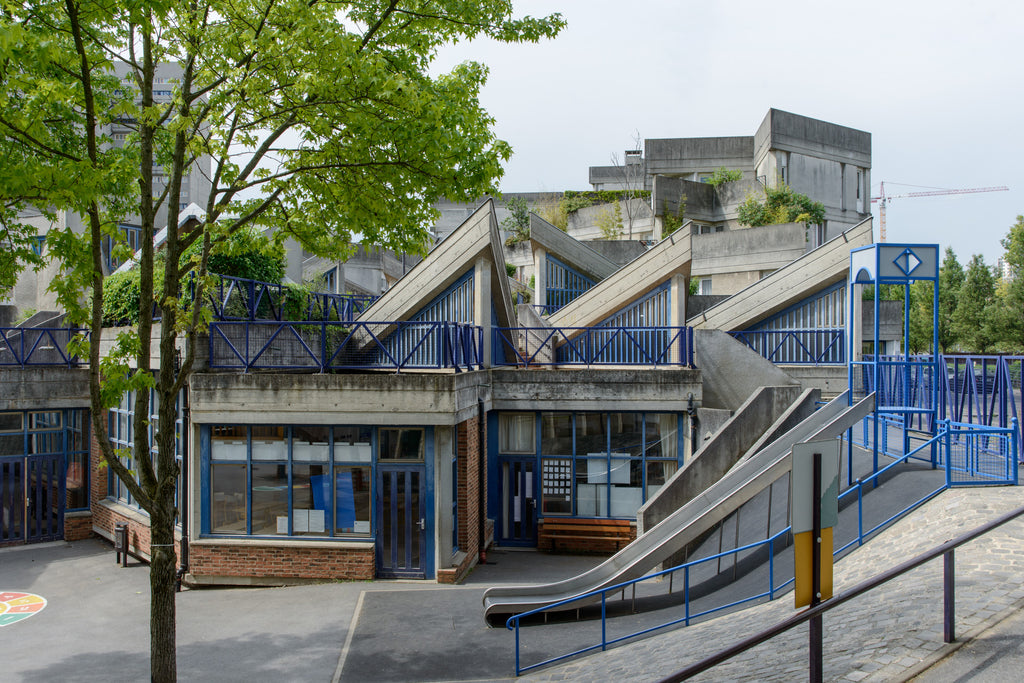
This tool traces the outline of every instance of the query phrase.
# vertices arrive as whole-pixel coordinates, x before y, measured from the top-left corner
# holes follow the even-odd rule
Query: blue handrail
[[[88,336],[88,332],[74,327],[64,328],[38,328],[6,327],[0,329],[0,366],[15,366],[19,367],[40,366],[52,366],[79,367],[79,359],[68,351],[68,344],[78,335]]]
[[[483,367],[483,330],[479,327],[460,323],[407,321],[313,322],[244,321],[210,323],[210,368],[249,371],[255,369],[304,369],[317,372],[347,369],[381,369],[399,371],[406,369],[442,369],[469,370]]]
[[[818,328],[811,329],[731,331],[727,333],[771,362],[785,364],[846,365],[845,338],[845,330],[841,328]]]
[[[494,348],[505,348],[504,358],[495,360],[496,365],[523,367],[552,365],[565,366],[615,365],[634,366],[694,366],[694,350],[693,329],[689,327],[644,327],[601,326],[597,327],[526,327],[494,329]]]
[[[791,531],[789,526],[766,539],[624,582],[515,615],[506,620],[506,628],[515,632],[515,664],[517,676],[527,671],[598,649],[604,650],[610,645],[679,624],[688,626],[691,620],[762,598],[774,599],[776,593],[788,586],[794,579],[790,578],[776,587],[774,573],[775,543]],[[594,602],[597,597],[601,600],[601,642],[578,650],[526,666],[521,665],[520,623],[523,619],[560,608],[569,604]],[[690,614],[690,569],[701,564],[761,548],[766,545],[768,554],[768,589],[757,594],[695,614]],[[607,595],[679,571],[684,572],[684,616],[668,622],[609,640],[606,627],[606,607]],[[1013,484],[1017,483],[1017,441],[1014,435],[1015,430],[995,430],[968,425],[946,422],[941,433],[868,476],[859,479],[839,496],[840,501],[856,493],[857,499],[857,537],[833,552],[834,557],[855,544],[859,545],[879,531],[936,496],[951,485],[948,472],[950,460],[946,458],[947,476],[940,486],[868,530],[864,530],[864,515],[863,492],[865,486],[875,487],[882,486],[880,478],[893,468],[908,461],[926,447],[948,443],[951,434],[963,428],[968,428],[976,435],[987,433],[991,435],[1006,432],[1005,438],[1012,439],[1012,444],[1006,456],[1012,462]]]

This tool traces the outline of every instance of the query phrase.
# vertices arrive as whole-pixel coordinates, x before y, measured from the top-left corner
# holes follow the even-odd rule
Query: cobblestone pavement
[[[833,681],[890,681],[911,678],[959,646],[942,642],[942,562],[939,558],[824,614],[824,678]],[[794,614],[791,591],[772,602],[613,649],[522,677],[529,681],[562,681],[657,680]],[[837,593],[1024,504],[1024,489],[1014,487],[950,489],[835,564],[835,589]],[[1024,606],[1024,520],[1018,519],[956,550],[956,635],[962,641]],[[808,629],[804,624],[691,680],[788,681],[807,679]]]

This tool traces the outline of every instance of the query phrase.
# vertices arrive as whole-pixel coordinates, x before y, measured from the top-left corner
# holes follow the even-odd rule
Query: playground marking
[[[46,599],[36,594],[10,591],[0,591],[0,628],[28,618],[42,611],[47,605]]]

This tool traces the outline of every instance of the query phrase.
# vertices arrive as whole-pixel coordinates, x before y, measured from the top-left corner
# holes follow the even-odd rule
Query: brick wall
[[[298,547],[287,545],[244,545],[193,543],[190,547],[190,573],[201,583],[204,578],[215,577],[298,579],[328,580],[333,579],[369,580],[374,578],[375,562],[373,545],[369,543],[363,548],[341,547]]]
[[[91,514],[69,513],[65,513],[64,522],[64,532],[63,537],[65,541],[73,541],[82,540],[88,538],[93,535]]]
[[[455,581],[459,581],[468,570],[476,564],[480,550],[486,548],[492,532],[486,522],[486,493],[487,489],[486,476],[486,465],[481,469],[481,461],[485,459],[486,445],[486,422],[483,431],[483,440],[481,444],[478,418],[474,417],[456,425],[458,450],[457,477],[458,515],[459,519],[458,540],[460,550],[466,553],[466,558],[460,563]],[[483,517],[485,521],[484,539],[480,537],[480,521]],[[484,493],[482,508],[480,496],[481,489]],[[481,470],[484,474],[484,480],[479,479]]]

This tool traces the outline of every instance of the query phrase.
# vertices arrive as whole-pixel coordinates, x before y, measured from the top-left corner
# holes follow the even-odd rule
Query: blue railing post
[[[1011,447],[1008,456],[1011,462],[1012,472],[1011,480],[1015,486],[1018,482],[1020,455],[1019,449],[1020,447],[1019,438],[1018,419],[1015,417],[1011,419],[1011,428],[1010,441]]]
[[[328,329],[326,321],[321,321],[320,325],[321,327],[321,345],[320,368],[320,373],[325,373],[327,370],[328,358],[328,335],[327,331]]]
[[[607,646],[607,638],[606,629],[607,625],[606,616],[606,609],[607,591],[602,591],[601,610],[601,624],[602,638],[601,647],[602,651],[605,651]]]
[[[858,507],[857,511],[858,525],[858,546],[862,545],[864,536],[863,531],[863,486],[862,482],[859,478],[856,483],[858,495]]]
[[[690,608],[689,585],[690,585],[689,566],[684,566],[684,619],[686,627],[690,625]]]

